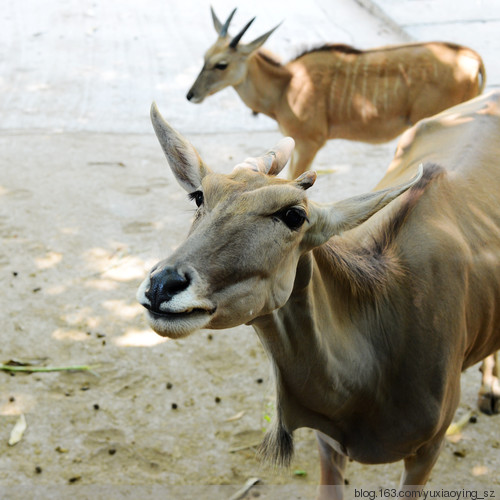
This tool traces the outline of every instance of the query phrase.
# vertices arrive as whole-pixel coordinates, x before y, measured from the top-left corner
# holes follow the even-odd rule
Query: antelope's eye
[[[307,218],[305,211],[303,209],[295,207],[285,209],[276,215],[292,230],[298,230],[303,224]]]
[[[225,70],[227,68],[228,64],[229,63],[224,62],[220,62],[220,63],[215,64],[215,69],[221,70]]]
[[[197,206],[200,207],[203,203],[204,198],[203,196],[203,192],[201,191],[196,191],[194,192],[189,194],[188,196],[190,200],[194,200]]]

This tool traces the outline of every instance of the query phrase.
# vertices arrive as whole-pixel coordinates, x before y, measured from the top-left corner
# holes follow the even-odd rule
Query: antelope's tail
[[[479,55],[479,62],[478,79],[480,79],[479,86],[478,95],[482,93],[485,87],[486,83],[486,70],[482,59]]]

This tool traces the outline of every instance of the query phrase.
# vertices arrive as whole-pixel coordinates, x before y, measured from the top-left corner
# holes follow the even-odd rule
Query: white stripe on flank
[[[385,68],[384,79],[384,114],[387,115],[388,111],[389,90],[389,74],[388,69],[386,64]]]
[[[341,101],[339,107],[339,118],[344,108],[344,104],[348,91],[348,87],[350,75],[352,67],[351,68],[352,64],[346,63],[347,68],[344,82],[344,86],[343,88]]]
[[[378,109],[377,101],[378,97],[379,89],[379,84],[380,76],[381,64],[377,64],[377,69],[374,80],[375,80],[375,83],[373,92],[372,103],[376,110]]]
[[[334,74],[331,84],[330,88],[329,113],[330,116],[333,116],[334,111],[336,107],[335,94],[335,89],[340,67],[342,63],[339,59],[335,65]]]
[[[365,60],[365,63],[363,67],[363,77],[362,90],[361,94],[364,103],[366,101],[367,85],[368,76],[368,72],[367,70],[369,66],[369,62]]]
[[[356,79],[359,66],[360,62],[360,56],[357,56],[356,61],[354,64],[353,76],[352,77],[351,91],[349,99],[349,102],[347,103],[348,109],[348,118],[351,119],[352,115],[353,105],[353,101],[354,95],[357,89],[357,84]]]

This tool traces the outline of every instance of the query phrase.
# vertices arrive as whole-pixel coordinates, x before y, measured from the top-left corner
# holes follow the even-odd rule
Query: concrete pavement
[[[216,38],[208,5],[195,0],[145,1],[124,0],[119,3],[101,0],[52,0],[42,3],[32,0],[17,2],[9,0],[0,15],[0,133],[32,131],[65,132],[151,133],[148,111],[151,100],[156,100],[168,119],[186,133],[216,133],[276,130],[275,122],[263,116],[253,117],[232,89],[224,90],[198,106],[187,102],[185,95],[201,66],[203,53]],[[500,5],[494,0],[452,2],[448,0],[319,0],[315,2],[255,0],[252,4],[241,5],[233,20],[232,31],[237,30],[253,16],[258,16],[243,40],[251,40],[284,20],[265,46],[287,60],[304,48],[327,42],[347,43],[364,48],[409,40],[448,40],[466,44],[479,51],[486,61],[489,88],[500,84],[500,71],[496,58],[500,48]],[[218,0],[212,3],[220,18],[225,18],[235,5],[234,0]]]

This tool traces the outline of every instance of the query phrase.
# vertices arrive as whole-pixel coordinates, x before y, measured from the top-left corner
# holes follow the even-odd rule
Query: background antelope
[[[285,138],[264,157],[247,159],[228,175],[212,173],[192,146],[165,122],[154,105],[151,114],[156,134],[177,180],[199,207],[187,239],[171,256],[155,265],[136,294],[147,313],[151,327],[160,335],[179,339],[203,327],[220,329],[248,323],[254,327],[273,364],[277,389],[276,419],[263,444],[263,453],[279,463],[289,464],[293,453],[293,430],[306,426],[317,430],[320,451],[322,484],[339,486],[322,490],[322,498],[340,498],[347,457],[367,464],[405,460],[401,487],[426,484],[459,401],[461,371],[490,355],[482,396],[498,402],[500,396],[492,354],[500,347],[500,166],[500,92],[468,102],[420,123],[404,135],[395,159],[378,190],[325,206],[307,200],[306,192],[315,182],[317,174],[308,171],[292,182],[277,178],[293,151],[293,139]],[[409,180],[423,161],[417,176]]]
[[[228,28],[236,9],[230,14],[225,23],[221,23],[212,8],[213,23],[218,34],[216,42],[205,53],[203,68],[186,96],[192,103],[201,103],[206,97],[232,85],[243,102],[255,112],[264,114],[276,120],[283,134],[293,137],[296,143],[290,167],[290,177],[294,178],[307,170],[319,150],[328,139],[338,138],[375,143],[390,141],[419,120],[481,94],[485,84],[485,70],[481,57],[473,50],[456,44],[435,42],[388,46],[364,51],[345,45],[327,45],[305,52],[286,64],[281,64],[274,55],[259,49],[278,26],[248,44],[239,43],[242,37],[255,18],[248,22],[235,37],[228,36]]]

